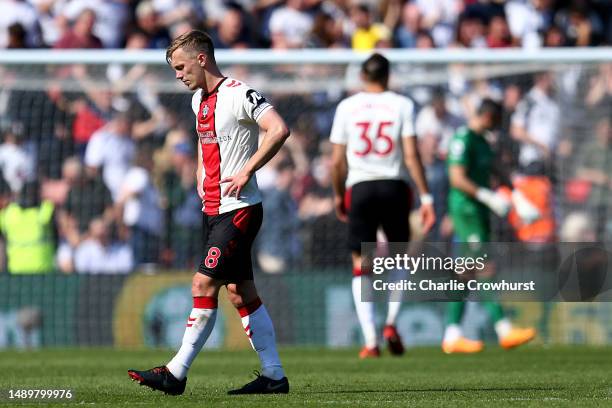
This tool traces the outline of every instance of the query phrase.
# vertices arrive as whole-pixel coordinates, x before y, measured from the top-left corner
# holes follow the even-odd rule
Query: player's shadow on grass
[[[415,389],[382,390],[378,389],[355,390],[323,391],[308,391],[309,394],[340,394],[363,393],[405,393],[428,392],[460,392],[483,391],[491,391],[495,392],[504,391],[560,391],[560,388],[544,387],[489,387],[491,388],[483,387],[467,387],[465,388],[456,387],[452,388],[437,388]]]

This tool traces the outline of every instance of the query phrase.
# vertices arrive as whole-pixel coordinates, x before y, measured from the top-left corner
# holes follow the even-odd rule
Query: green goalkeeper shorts
[[[458,245],[459,253],[456,255],[467,257],[477,257],[482,256],[482,245],[477,244],[489,242],[490,236],[489,213],[487,209],[477,205],[465,204],[459,208],[450,208],[450,216],[452,220],[454,228],[455,238],[458,243],[470,243],[467,245]]]

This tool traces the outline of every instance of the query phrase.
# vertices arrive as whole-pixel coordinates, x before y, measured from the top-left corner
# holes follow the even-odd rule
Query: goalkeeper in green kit
[[[461,256],[481,257],[478,243],[488,242],[490,238],[489,210],[501,217],[505,216],[513,205],[518,214],[524,222],[530,223],[539,218],[539,212],[519,191],[513,191],[511,197],[490,190],[490,179],[493,166],[494,154],[484,135],[498,127],[501,120],[502,108],[498,103],[490,99],[484,99],[475,116],[470,119],[468,127],[459,129],[450,141],[447,161],[450,185],[449,200],[449,211],[454,227],[456,241],[471,244],[462,246]],[[483,342],[469,339],[463,336],[460,325],[465,306],[465,301],[448,303],[447,322],[441,349],[446,353],[473,353],[483,350]],[[489,300],[481,302],[491,316],[500,345],[507,349],[527,343],[535,337],[535,330],[531,328],[515,328],[505,316],[501,305],[497,301]],[[493,267],[489,262],[484,269]]]

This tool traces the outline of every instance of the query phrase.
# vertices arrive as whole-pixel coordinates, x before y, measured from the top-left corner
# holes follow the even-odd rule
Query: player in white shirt
[[[352,252],[353,270],[353,295],[357,313],[366,343],[360,353],[360,358],[377,357],[381,354],[378,347],[374,315],[374,303],[361,300],[361,288],[371,287],[370,269],[367,264],[362,265],[361,242],[376,242],[377,230],[381,228],[389,242],[407,242],[409,238],[409,218],[411,194],[408,182],[410,174],[419,191],[421,199],[420,210],[424,231],[428,231],[435,222],[432,197],[429,193],[417,147],[414,131],[414,107],[410,99],[388,90],[390,64],[388,60],[380,54],[374,54],[362,64],[361,78],[364,83],[364,91],[347,98],[338,105],[330,137],[333,147],[333,181],[335,207],[338,219],[349,224],[349,246]],[[399,355],[403,353],[403,346],[395,325],[395,321],[400,307],[400,301],[390,301],[383,335],[392,354]]]
[[[222,78],[211,93],[205,94],[202,89],[197,90],[192,97],[192,108],[197,118],[196,125],[200,149],[199,163],[203,166],[204,172],[200,166],[198,188],[204,204],[203,210],[206,215],[218,215],[260,203],[262,200],[254,174],[242,188],[239,195],[230,195],[222,196],[220,182],[239,172],[258,149],[259,126],[257,121],[273,108],[259,93],[238,80],[230,78]]]
[[[273,107],[257,92],[238,80],[224,77],[216,64],[212,40],[206,33],[194,30],[176,38],[168,48],[166,56],[176,75],[194,93],[192,105],[196,118],[196,129],[198,137],[198,160],[197,183],[203,206],[205,251],[201,265],[192,282],[193,308],[188,320],[181,347],[172,360],[165,365],[148,370],[127,370],[130,377],[143,385],[174,395],[182,394],[185,388],[187,371],[212,331],[216,317],[218,293],[222,286],[226,286],[229,299],[239,312],[245,332],[261,361],[262,370],[255,380],[228,394],[288,393],[289,386],[276,349],[275,334],[271,319],[259,297],[254,283],[250,250],[262,221],[261,197],[254,174],[277,153],[289,135],[286,125]],[[258,148],[259,130],[264,132],[262,143]]]
[[[519,165],[524,169],[533,163],[544,163],[549,167],[552,155],[557,145],[562,114],[558,104],[553,96],[554,78],[550,72],[543,72],[535,75],[535,82],[533,87],[518,104],[511,120],[511,134],[513,138],[520,142],[519,159]]]

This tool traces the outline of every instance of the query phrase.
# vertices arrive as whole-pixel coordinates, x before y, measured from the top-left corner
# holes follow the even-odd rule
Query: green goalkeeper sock
[[[447,308],[446,325],[460,325],[462,318],[465,306],[465,302],[448,302]]]
[[[483,301],[482,304],[489,314],[491,318],[491,320],[494,324],[503,319],[505,315],[502,307],[500,303],[496,301]]]

